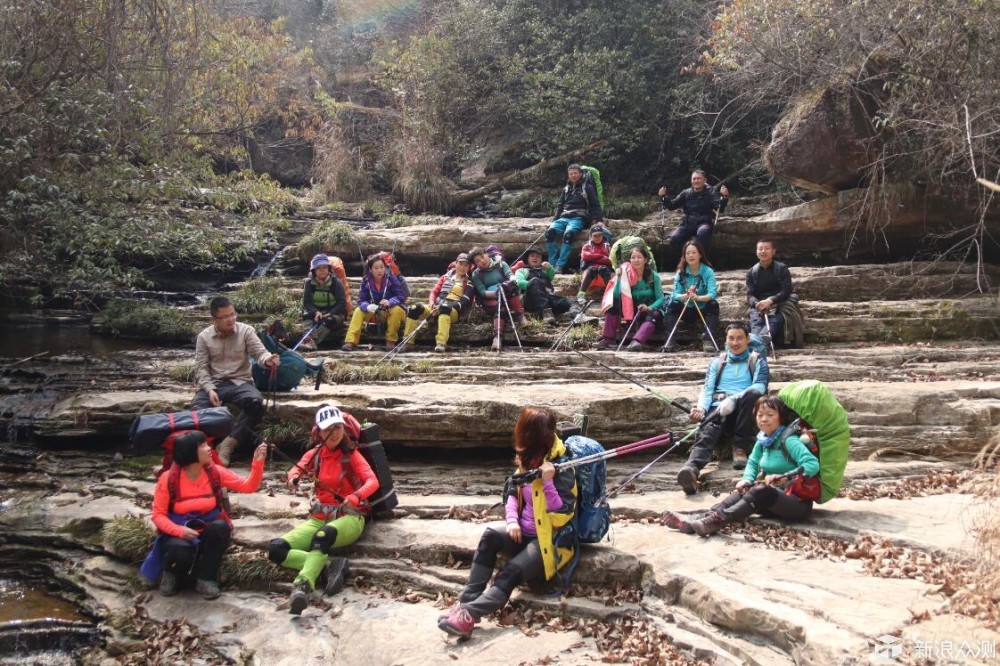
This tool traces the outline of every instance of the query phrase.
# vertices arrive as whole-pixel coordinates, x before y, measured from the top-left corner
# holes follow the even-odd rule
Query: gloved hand
[[[438,307],[439,314],[449,316],[453,308],[452,304],[447,301],[442,301]]]
[[[370,304],[366,307],[366,311],[370,314],[374,314],[378,312],[379,308],[380,307],[376,304]]]
[[[344,499],[344,503],[356,508],[359,506],[360,500],[355,494],[349,494]]]
[[[322,324],[328,328],[332,329],[341,328],[344,322],[344,317],[341,315],[328,315],[322,320]]]
[[[721,417],[726,417],[733,413],[736,410],[737,402],[734,397],[728,397],[718,404],[718,411]]]

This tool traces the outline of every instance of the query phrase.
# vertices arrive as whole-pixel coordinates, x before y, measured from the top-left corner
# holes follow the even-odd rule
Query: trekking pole
[[[559,471],[606,460],[636,452],[657,446],[662,446],[672,441],[673,437],[670,432],[665,434],[605,451],[574,459],[561,463],[554,463],[553,466]],[[541,476],[541,470],[537,468],[509,476],[510,480],[517,485],[523,485]]]
[[[637,311],[625,333],[617,349],[616,348],[616,353],[620,352],[622,347],[628,339],[630,332],[631,334],[632,329],[639,318],[639,312]]]
[[[662,349],[665,351],[670,344],[673,337],[681,321],[686,313],[686,309],[691,300],[692,296],[688,296],[683,305],[681,312]]]
[[[588,300],[581,310],[570,323],[566,330],[560,335],[548,351],[552,352],[556,351],[562,342],[568,335],[576,323],[578,323],[595,301],[593,300]]]
[[[708,324],[700,308],[695,303],[694,307],[702,321],[706,331],[708,333],[709,337],[712,342],[716,352],[721,351]]]
[[[505,307],[513,329],[520,351],[524,351],[518,334],[517,327],[510,309],[507,297],[502,287],[499,290],[502,300],[502,302]]]
[[[690,412],[690,407],[673,400],[659,392],[643,384],[637,380],[619,371],[614,369],[598,360],[581,352],[574,348],[573,351],[588,360],[602,367],[616,375],[636,385],[645,390],[658,399],[679,410],[686,413]]]
[[[416,328],[393,348],[375,363],[375,367],[384,361],[392,359],[402,351],[405,346],[419,332],[429,319],[428,317],[421,320]]]
[[[322,325],[322,320],[319,322],[314,324],[291,349],[291,351],[295,351],[308,337]]]
[[[648,471],[657,463],[676,449],[683,443],[700,430],[700,425],[683,438],[676,442],[652,461],[643,467],[607,494],[608,498],[613,497],[630,484],[637,478]]]
[[[764,312],[764,317],[767,334],[771,349],[773,360],[778,360],[772,334],[770,326],[769,319],[767,312]]]

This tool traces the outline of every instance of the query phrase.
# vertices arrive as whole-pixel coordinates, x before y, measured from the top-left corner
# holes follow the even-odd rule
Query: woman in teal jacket
[[[755,406],[755,417],[760,431],[741,479],[736,485],[734,492],[710,509],[708,513],[696,520],[690,521],[680,514],[668,511],[663,516],[664,525],[685,533],[696,533],[702,536],[710,536],[728,523],[741,522],[754,513],[790,521],[804,520],[811,513],[813,502],[820,499],[819,462],[809,445],[812,435],[806,431],[798,435],[789,430],[795,414],[776,396],[761,396]]]
[[[699,322],[704,316],[706,329],[703,337],[703,347],[705,351],[713,353],[718,351],[713,339],[719,320],[719,305],[717,301],[717,289],[714,271],[707,261],[704,249],[697,240],[690,240],[684,245],[681,259],[678,265],[673,290],[666,309],[664,325],[668,333],[668,338],[663,351],[676,351],[677,345],[671,334],[679,318],[692,322]],[[695,307],[701,311],[700,317]]]

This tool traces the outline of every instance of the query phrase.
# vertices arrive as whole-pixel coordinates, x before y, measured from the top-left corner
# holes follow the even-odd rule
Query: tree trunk
[[[490,182],[483,186],[473,190],[456,192],[451,195],[451,206],[453,210],[464,206],[481,197],[514,184],[523,182],[535,174],[566,163],[571,160],[580,158],[589,152],[605,144],[607,140],[601,139],[584,148],[562,154],[545,160],[525,169],[508,174]]]

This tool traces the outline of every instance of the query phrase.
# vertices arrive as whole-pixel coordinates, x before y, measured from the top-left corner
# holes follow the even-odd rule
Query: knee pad
[[[275,538],[270,541],[267,549],[268,559],[273,562],[280,565],[285,561],[291,548],[289,543],[283,539],[279,538]]]
[[[508,562],[498,573],[494,581],[494,586],[502,590],[509,596],[520,583],[523,582],[523,572],[520,567],[512,562]]]
[[[329,554],[333,547],[338,535],[336,528],[328,525],[320,529],[313,537],[308,550],[318,550],[325,554]]]
[[[575,237],[575,233],[568,232],[563,235],[563,244],[572,244]]]
[[[416,319],[420,317],[423,313],[423,306],[420,304],[415,304],[408,309],[407,316],[412,319]]]
[[[545,233],[545,237],[546,241],[550,242],[554,242],[558,236],[558,232],[553,228],[549,228]]]

